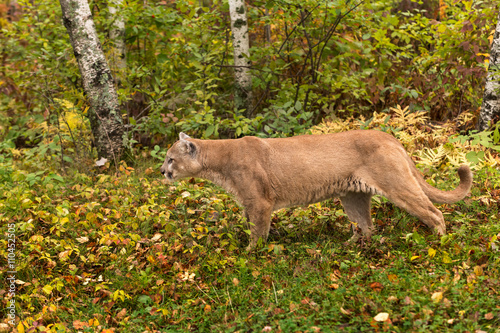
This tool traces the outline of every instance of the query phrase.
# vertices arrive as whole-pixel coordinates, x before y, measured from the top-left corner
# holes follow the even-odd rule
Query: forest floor
[[[439,238],[420,222],[381,197],[374,197],[372,215],[377,230],[371,242],[345,245],[351,235],[350,224],[337,199],[301,208],[280,210],[273,215],[272,230],[268,243],[259,250],[247,253],[248,227],[242,219],[242,210],[226,192],[208,182],[191,179],[172,184],[166,183],[158,171],[158,160],[145,159],[133,167],[122,164],[117,168],[105,166],[86,173],[74,172],[63,177],[53,172],[21,169],[15,159],[3,158],[0,173],[1,266],[2,276],[2,329],[9,331],[8,293],[15,294],[15,332],[362,332],[500,332],[500,225],[499,221],[500,173],[496,166],[485,166],[476,171],[471,195],[457,204],[437,206],[445,216],[448,234]],[[455,171],[446,171],[437,183],[439,188],[452,188],[458,183]],[[426,178],[435,176],[434,172],[423,170]],[[15,284],[9,283],[11,275],[15,277]]]

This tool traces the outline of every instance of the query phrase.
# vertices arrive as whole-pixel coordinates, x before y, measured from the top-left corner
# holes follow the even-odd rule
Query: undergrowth
[[[476,140],[474,136],[452,137],[468,120],[466,113],[457,121],[429,127],[423,116],[397,107],[391,116],[377,114],[371,119],[332,121],[313,128],[312,132],[328,132],[358,128],[375,128],[392,133],[404,144],[427,179],[440,189],[451,189],[457,184],[456,165],[469,161],[476,175],[471,196],[456,204],[439,206],[445,217],[448,235],[438,238],[420,222],[381,197],[373,198],[373,217],[377,231],[371,242],[344,246],[350,235],[349,222],[337,199],[301,208],[281,210],[274,214],[269,243],[254,253],[247,253],[248,227],[242,220],[242,209],[223,190],[203,180],[193,179],[170,184],[160,177],[157,166],[163,154],[159,149],[153,150],[154,159],[144,159],[131,166],[123,163],[116,168],[105,165],[86,173],[67,171],[65,176],[22,161],[13,148],[4,147],[0,162],[0,217],[2,234],[0,249],[2,281],[7,281],[11,270],[15,269],[16,332],[360,332],[364,331],[411,332],[499,332],[500,320],[500,265],[500,225],[499,220],[500,179],[498,152],[492,139]],[[8,303],[9,284],[2,287],[2,324],[10,330]],[[9,235],[14,235],[16,251],[9,251]],[[15,254],[15,261],[7,261],[10,252]]]

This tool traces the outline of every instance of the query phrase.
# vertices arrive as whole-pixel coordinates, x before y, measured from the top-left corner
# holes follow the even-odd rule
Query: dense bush
[[[480,105],[489,45],[498,7],[495,1],[444,1],[421,4],[405,1],[397,5],[390,1],[355,3],[351,1],[317,2],[313,1],[253,2],[248,5],[254,97],[252,119],[245,118],[240,110],[235,110],[232,100],[233,85],[232,48],[227,2],[206,2],[176,1],[126,1],[118,12],[126,21],[127,67],[120,72],[109,56],[112,69],[121,78],[118,90],[128,131],[128,144],[162,145],[172,140],[181,129],[199,137],[232,137],[249,134],[266,136],[290,135],[304,131],[324,118],[369,115],[375,111],[389,112],[389,107],[397,104],[408,105],[411,110],[425,110],[433,121],[452,118],[466,110],[475,111]],[[2,12],[0,86],[2,92],[0,108],[1,139],[10,141],[18,147],[35,147],[33,153],[58,163],[92,156],[90,138],[85,120],[87,104],[83,95],[78,70],[61,16],[59,2],[42,0],[34,3],[24,0],[14,7],[0,6]],[[91,7],[104,50],[110,55],[113,44],[109,32],[115,18],[110,15],[105,1],[92,1]],[[67,117],[80,119],[78,124],[68,124]]]

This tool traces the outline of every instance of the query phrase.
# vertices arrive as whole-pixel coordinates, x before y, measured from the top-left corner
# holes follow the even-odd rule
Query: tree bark
[[[488,71],[480,114],[478,124],[478,129],[482,131],[489,128],[500,121],[500,10],[496,28],[490,52],[490,58]]]
[[[249,68],[250,62],[248,58],[249,54],[249,45],[248,26],[246,8],[244,0],[229,0],[230,15],[231,21],[231,26],[233,41],[234,54],[235,76],[235,93],[234,98],[235,106],[238,110],[245,109],[247,116],[250,116],[252,93],[251,95],[252,81]]]
[[[103,157],[116,162],[120,159],[124,150],[123,137],[125,131],[119,108],[118,99],[112,75],[104,55],[101,44],[98,38],[90,9],[87,0],[60,0],[63,17],[63,22],[68,32],[82,78],[84,90],[87,96],[90,107],[88,115],[95,143],[99,157]]]
[[[125,36],[125,22],[123,16],[119,12],[120,6],[121,8],[124,0],[109,0],[108,4],[109,18],[112,22],[109,32],[109,38],[113,45],[111,55],[112,59],[111,63],[116,77],[117,84],[120,84],[123,79],[124,71],[126,67],[126,46],[124,38]]]

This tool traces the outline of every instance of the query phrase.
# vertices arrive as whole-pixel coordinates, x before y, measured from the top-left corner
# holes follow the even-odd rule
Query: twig
[[[271,281],[272,284],[275,297],[276,305],[278,305],[277,293],[276,292],[275,286],[273,281]]]
[[[234,314],[234,310],[231,299],[229,292],[228,287],[226,287],[227,295],[229,300],[230,308],[231,306],[231,310]]]

